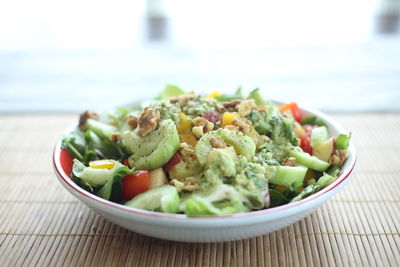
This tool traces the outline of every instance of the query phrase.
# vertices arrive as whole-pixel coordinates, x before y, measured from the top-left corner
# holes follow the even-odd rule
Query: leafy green
[[[290,202],[293,202],[298,201],[307,197],[315,193],[321,189],[323,187],[319,184],[311,184],[302,190],[297,196],[293,198]]]
[[[339,135],[336,140],[336,148],[339,150],[346,150],[348,148],[350,141],[352,133],[350,132],[348,135],[344,134],[339,134]]]
[[[326,126],[326,125],[325,121],[321,119],[314,115],[310,115],[305,117],[304,117],[301,122],[302,125],[311,125],[322,126]]]
[[[315,184],[312,184],[303,189],[298,195],[291,200],[291,202],[293,202],[298,201],[307,197],[319,191],[327,186],[333,182],[338,177],[330,175],[326,173],[324,173],[323,176],[321,176]]]
[[[125,122],[123,119],[126,116],[131,112],[131,110],[121,107],[120,107],[108,111],[107,114],[108,118],[111,120],[114,125],[118,126],[118,128],[121,128]]]
[[[83,161],[86,149],[86,143],[83,132],[77,129],[78,130],[73,131],[66,135],[65,136],[62,140],[62,148],[67,149],[70,154],[72,156],[80,161]]]
[[[100,138],[97,134],[90,130],[87,130],[85,134],[85,138],[87,143],[87,148],[92,151],[94,151],[103,158],[119,160],[121,160],[126,157],[125,154],[120,145],[106,138]]]
[[[288,203],[289,201],[284,194],[277,190],[271,189],[269,190],[270,198],[270,207],[274,207],[282,205]]]
[[[234,94],[230,95],[223,94],[215,98],[218,102],[228,102],[235,99],[243,99],[243,96],[242,89],[240,86],[235,92]]]
[[[113,195],[113,198],[117,198],[118,196],[121,192],[121,182],[122,178],[129,174],[133,173],[127,166],[123,166],[114,171],[112,179],[109,179],[106,184],[102,186],[100,190],[97,193],[98,196],[107,200],[109,200]],[[118,191],[117,192],[113,192],[113,191],[114,187],[115,187],[120,190],[114,190],[114,191]]]

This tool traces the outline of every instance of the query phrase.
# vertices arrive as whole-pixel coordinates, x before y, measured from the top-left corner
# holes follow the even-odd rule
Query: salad
[[[170,213],[179,213],[191,216],[203,216],[233,214],[275,207],[306,198],[332,183],[337,178],[348,155],[348,149],[351,133],[330,137],[325,122],[317,117],[304,115],[295,102],[278,106],[264,99],[257,88],[245,98],[240,88],[229,96],[216,91],[206,95],[199,95],[194,92],[185,92],[174,85],[167,85],[161,94],[152,101],[143,103],[141,107],[117,108],[101,115],[88,111],[81,114],[78,127],[63,137],[61,156],[71,164],[64,169],[76,184],[99,197],[134,208]]]

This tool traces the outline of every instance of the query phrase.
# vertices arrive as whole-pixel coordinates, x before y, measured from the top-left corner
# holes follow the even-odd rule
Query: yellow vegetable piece
[[[209,98],[215,98],[221,96],[221,92],[218,90],[212,92],[206,97]]]
[[[182,143],[186,143],[191,146],[194,147],[196,146],[197,140],[195,136],[190,132],[187,132],[179,135],[180,139],[181,144]]]
[[[115,166],[115,162],[114,162],[110,160],[95,160],[97,161],[93,161],[89,162],[89,167],[97,169],[111,169]]]
[[[297,136],[305,136],[306,134],[306,133],[303,127],[297,122],[295,122],[294,132],[296,135]]]
[[[225,112],[222,117],[222,120],[221,127],[224,127],[228,125],[233,125],[234,120],[241,116],[238,113],[234,112]]]
[[[181,119],[177,125],[177,130],[179,134],[187,132],[191,130],[192,124],[191,119],[187,117],[184,113],[180,112],[179,114],[181,118]]]

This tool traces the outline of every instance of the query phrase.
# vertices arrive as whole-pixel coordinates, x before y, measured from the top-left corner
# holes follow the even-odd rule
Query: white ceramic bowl
[[[190,242],[214,242],[235,240],[253,237],[278,230],[303,218],[315,210],[340,190],[348,181],[354,169],[356,161],[356,153],[353,141],[350,142],[349,151],[349,157],[342,168],[342,173],[332,184],[318,192],[300,201],[269,209],[224,216],[194,217],[178,214],[168,214],[131,208],[123,205],[108,201],[86,191],[74,183],[64,171],[62,167],[60,158],[61,140],[56,145],[53,156],[54,170],[59,181],[70,193],[110,221],[135,232],[158,238],[172,240]],[[330,118],[322,113],[312,109],[302,107],[303,113],[307,115],[313,114],[323,119],[327,124],[331,136],[347,132]]]

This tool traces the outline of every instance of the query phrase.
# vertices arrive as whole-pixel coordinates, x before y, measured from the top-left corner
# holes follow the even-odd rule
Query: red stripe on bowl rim
[[[53,158],[53,162],[55,170],[64,183],[80,194],[92,200],[108,206],[116,208],[123,211],[135,214],[162,218],[185,219],[199,219],[197,218],[206,219],[208,218],[213,219],[227,219],[240,218],[252,216],[257,216],[276,212],[289,209],[293,207],[298,206],[311,201],[321,196],[334,189],[346,180],[350,175],[353,172],[357,158],[356,154],[354,149],[351,149],[351,154],[353,158],[352,162],[350,163],[351,167],[341,173],[337,179],[331,184],[320,191],[302,200],[276,207],[267,209],[229,215],[215,216],[203,216],[199,217],[193,216],[189,216],[182,214],[171,214],[132,208],[113,202],[101,198],[85,190],[73,182],[71,178],[65,173],[61,165],[60,157],[61,147],[61,141],[59,141],[54,149]]]

